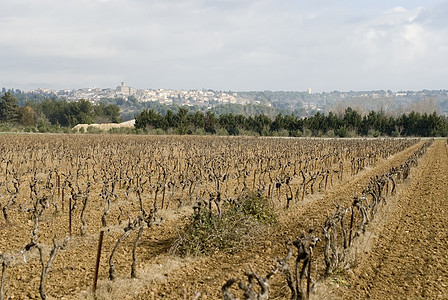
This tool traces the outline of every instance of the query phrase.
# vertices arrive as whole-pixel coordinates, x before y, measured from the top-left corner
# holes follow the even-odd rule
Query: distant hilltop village
[[[124,81],[114,89],[110,88],[86,88],[74,90],[64,90],[38,89],[34,91],[28,91],[31,93],[36,93],[53,94],[59,97],[71,100],[85,99],[95,103],[105,98],[122,98],[126,100],[132,95],[138,102],[145,102],[156,101],[160,103],[170,105],[174,104],[191,105],[206,105],[211,102],[218,104],[234,103],[247,104],[247,101],[237,98],[237,92],[230,93],[207,90],[183,90],[161,89],[137,89],[126,85]]]
[[[338,91],[316,93],[312,93],[311,87],[304,91],[256,91],[226,92],[207,89],[199,90],[149,89],[137,89],[122,83],[115,88],[87,88],[68,90],[39,89],[30,91],[19,92],[25,97],[35,95],[52,98],[53,97],[74,101],[85,99],[95,103],[105,100],[115,99],[119,105],[126,103],[141,103],[149,106],[152,102],[156,102],[167,105],[182,106],[196,106],[211,109],[221,105],[233,104],[248,105],[260,105],[283,111],[296,112],[301,109],[304,115],[310,115],[319,111],[326,112],[330,111],[341,112],[347,107],[351,107],[359,111],[367,112],[373,110],[377,111],[382,110],[389,113],[398,114],[412,111],[432,113],[436,111],[448,117],[448,90],[397,91],[393,92],[389,90],[359,91],[342,92]],[[7,91],[3,87],[3,92]]]

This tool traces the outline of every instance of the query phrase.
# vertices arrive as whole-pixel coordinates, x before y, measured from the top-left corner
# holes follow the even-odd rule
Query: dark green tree
[[[346,109],[345,112],[343,119],[344,125],[348,128],[357,132],[358,132],[359,127],[361,126],[362,120],[362,116],[355,110],[354,110],[350,107]]]
[[[229,114],[224,114],[219,117],[219,125],[226,130],[229,135],[239,135],[239,129],[237,125],[235,115],[232,113],[227,113]]]
[[[168,110],[165,115],[165,119],[167,127],[168,128],[173,128],[177,127],[177,122],[175,114],[170,110]]]
[[[215,113],[208,110],[205,115],[204,118],[204,129],[207,133],[214,134],[216,133],[216,127],[218,123],[218,120]]]
[[[74,114],[80,122],[81,123],[86,124],[90,124],[94,122],[94,110],[92,105],[89,101],[84,99],[80,99],[79,101],[70,103],[76,112],[77,111],[78,115]]]
[[[0,99],[0,121],[3,122],[14,123],[18,122],[19,114],[19,107],[17,103],[17,98],[14,97],[10,92],[6,92]]]
[[[199,128],[204,128],[205,124],[205,119],[204,115],[201,111],[197,111],[193,114],[189,115],[190,122],[193,126],[193,130],[195,130]]]
[[[188,108],[181,107],[176,115],[176,118],[175,118],[177,122],[176,127],[179,134],[183,135],[187,133],[188,131],[189,122],[188,113]]]
[[[284,129],[284,119],[282,115],[283,114],[278,114],[275,118],[273,122],[271,123],[270,130],[272,132],[279,131]]]
[[[113,123],[118,123],[122,122],[122,120],[120,116],[120,110],[119,106],[112,104],[109,105],[104,108],[104,113],[107,118]]]
[[[144,109],[140,114],[136,116],[135,121],[135,128],[140,129],[147,129],[162,128],[163,121],[163,117],[152,109],[146,110],[148,109]]]
[[[263,135],[267,135],[272,122],[272,120],[268,117],[265,115],[258,115],[254,117],[254,120],[255,130],[258,134]]]
[[[340,127],[341,125],[341,121],[333,112],[329,112],[328,117],[327,115],[325,124],[324,128],[324,131],[326,132],[329,130],[335,130],[335,129]]]

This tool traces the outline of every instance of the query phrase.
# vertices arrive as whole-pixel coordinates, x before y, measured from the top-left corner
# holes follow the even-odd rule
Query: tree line
[[[340,115],[331,112],[326,115],[319,112],[313,116],[301,118],[297,116],[278,114],[273,120],[265,115],[247,116],[239,114],[228,113],[217,116],[214,112],[208,111],[204,113],[200,111],[191,112],[186,108],[181,108],[175,113],[169,110],[164,115],[152,109],[146,109],[136,116],[135,128],[142,130],[160,130],[167,133],[188,134],[226,134],[230,135],[253,134],[264,136],[290,136],[294,137],[303,136],[349,137],[354,136],[421,136],[425,137],[434,136],[448,136],[448,120],[435,112],[431,114],[414,112],[396,117],[386,115],[384,111],[371,111],[365,115],[361,115],[358,111],[348,108]]]
[[[52,126],[70,128],[80,123],[98,123],[121,122],[120,113],[120,109],[117,105],[111,104],[107,105],[103,103],[93,104],[87,100],[82,99],[78,101],[70,102],[65,100],[51,99],[47,99],[40,101],[28,101],[23,106],[19,105],[16,97],[8,91],[0,97],[0,123],[17,124],[37,128],[44,131]]]
[[[185,107],[179,107],[174,110],[165,107],[162,113],[153,108],[144,109],[136,115],[135,128],[141,132],[148,132],[186,134],[252,135],[269,136],[324,136],[331,137],[370,136],[448,136],[448,120],[434,112],[430,114],[426,113],[413,112],[395,117],[387,115],[384,111],[371,111],[367,114],[363,114],[351,108],[347,108],[343,113],[330,112],[326,114],[319,112],[312,116],[302,117],[296,114],[279,113],[273,118],[264,113],[260,113],[248,116],[244,113],[224,112],[218,113],[214,111],[189,110]],[[87,100],[71,101],[56,99],[48,99],[37,101],[28,101],[19,105],[17,98],[10,92],[5,92],[0,98],[0,123],[17,124],[42,132],[49,131],[53,128],[70,128],[81,123],[98,123],[121,122],[119,105],[101,102],[93,104]]]

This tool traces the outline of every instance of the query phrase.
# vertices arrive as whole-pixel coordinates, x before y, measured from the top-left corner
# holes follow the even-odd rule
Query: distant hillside
[[[238,97],[249,99],[249,101],[258,101],[261,103],[268,103],[276,108],[283,109],[303,109],[306,111],[317,111],[341,113],[348,107],[352,107],[361,112],[376,111],[382,110],[388,114],[393,115],[397,115],[413,111],[431,113],[434,111],[446,116],[448,115],[448,90],[398,91],[400,92],[382,91],[372,91],[344,92],[334,91],[329,93],[325,92],[321,93],[295,92],[275,91],[277,92],[267,91],[239,92]]]
[[[124,120],[133,119],[137,113],[144,109],[152,108],[157,111],[163,113],[169,109],[176,110],[180,107],[188,107],[190,111],[203,111],[212,110],[218,114],[229,113],[242,114],[247,116],[261,114],[273,116],[279,113],[301,116],[310,116],[319,111],[325,113],[332,112],[340,114],[349,106],[360,112],[382,111],[389,115],[395,116],[413,111],[424,113],[431,113],[435,111],[442,115],[448,116],[448,90],[400,91],[396,92],[380,90],[376,91],[357,91],[341,92],[337,91],[317,93],[292,91],[254,91],[242,92],[203,90],[165,90],[161,89],[153,90],[141,90],[128,88],[133,93],[128,95],[113,89],[94,89],[64,90],[60,91],[41,89],[25,92],[18,90],[2,88],[2,94],[9,90],[18,100],[19,105],[23,106],[27,101],[41,101],[47,99],[66,99],[70,101],[74,100],[85,99],[95,103],[102,102],[108,104],[115,104],[119,106]]]

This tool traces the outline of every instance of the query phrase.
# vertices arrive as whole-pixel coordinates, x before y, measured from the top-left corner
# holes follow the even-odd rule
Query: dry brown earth
[[[446,142],[437,141],[428,150],[418,167],[412,170],[410,178],[400,185],[397,195],[388,199],[378,218],[369,226],[367,234],[357,241],[356,247],[352,254],[353,262],[349,268],[319,283],[313,297],[320,299],[356,299],[360,298],[385,299],[448,299],[448,156]],[[114,283],[107,280],[107,258],[102,256],[103,264],[100,273],[97,295],[99,299],[185,299],[191,299],[196,292],[201,292],[201,299],[221,299],[221,285],[231,277],[242,279],[249,262],[262,275],[272,268],[274,259],[285,255],[284,242],[286,238],[297,238],[302,230],[308,228],[312,219],[319,226],[334,209],[334,203],[350,206],[354,192],[359,194],[370,177],[388,171],[390,167],[402,164],[423,143],[419,143],[385,160],[380,160],[374,168],[366,170],[353,177],[347,177],[340,185],[336,185],[322,193],[306,197],[305,201],[286,211],[279,207],[280,222],[260,237],[256,246],[244,251],[229,253],[216,253],[212,256],[186,259],[170,256],[167,252],[183,223],[184,217],[192,212],[187,209],[180,211],[163,211],[164,224],[145,231],[139,246],[139,258],[138,279],[129,279],[130,265],[129,251],[133,236],[120,247],[116,255],[118,278]],[[93,270],[98,234],[89,231],[86,238],[74,238],[70,241],[68,249],[57,256],[47,281],[48,294],[58,299],[93,299],[90,291],[93,278]],[[40,265],[30,257],[30,263],[14,267],[14,272],[6,275],[7,288],[14,291],[10,296],[15,299],[38,299],[38,284]],[[272,285],[271,299],[288,299],[289,292],[281,276],[274,275]],[[21,245],[26,244],[30,237],[26,236],[0,237],[0,242]],[[118,226],[116,231],[106,232],[104,248],[110,249],[116,241],[120,233]],[[9,224],[22,232],[29,232],[32,224],[16,224]],[[89,217],[97,219],[101,212],[92,211]],[[56,233],[42,230],[42,234],[51,236]],[[322,251],[322,244],[316,249],[317,257]],[[312,265],[320,271],[321,266]]]
[[[339,287],[334,296],[344,299],[448,299],[448,149],[444,141],[437,141],[428,151],[426,157],[414,171],[409,185],[402,190],[398,197],[393,199],[381,225],[373,234],[378,236],[367,242],[371,250],[363,253],[357,266],[345,276],[348,288]]]

